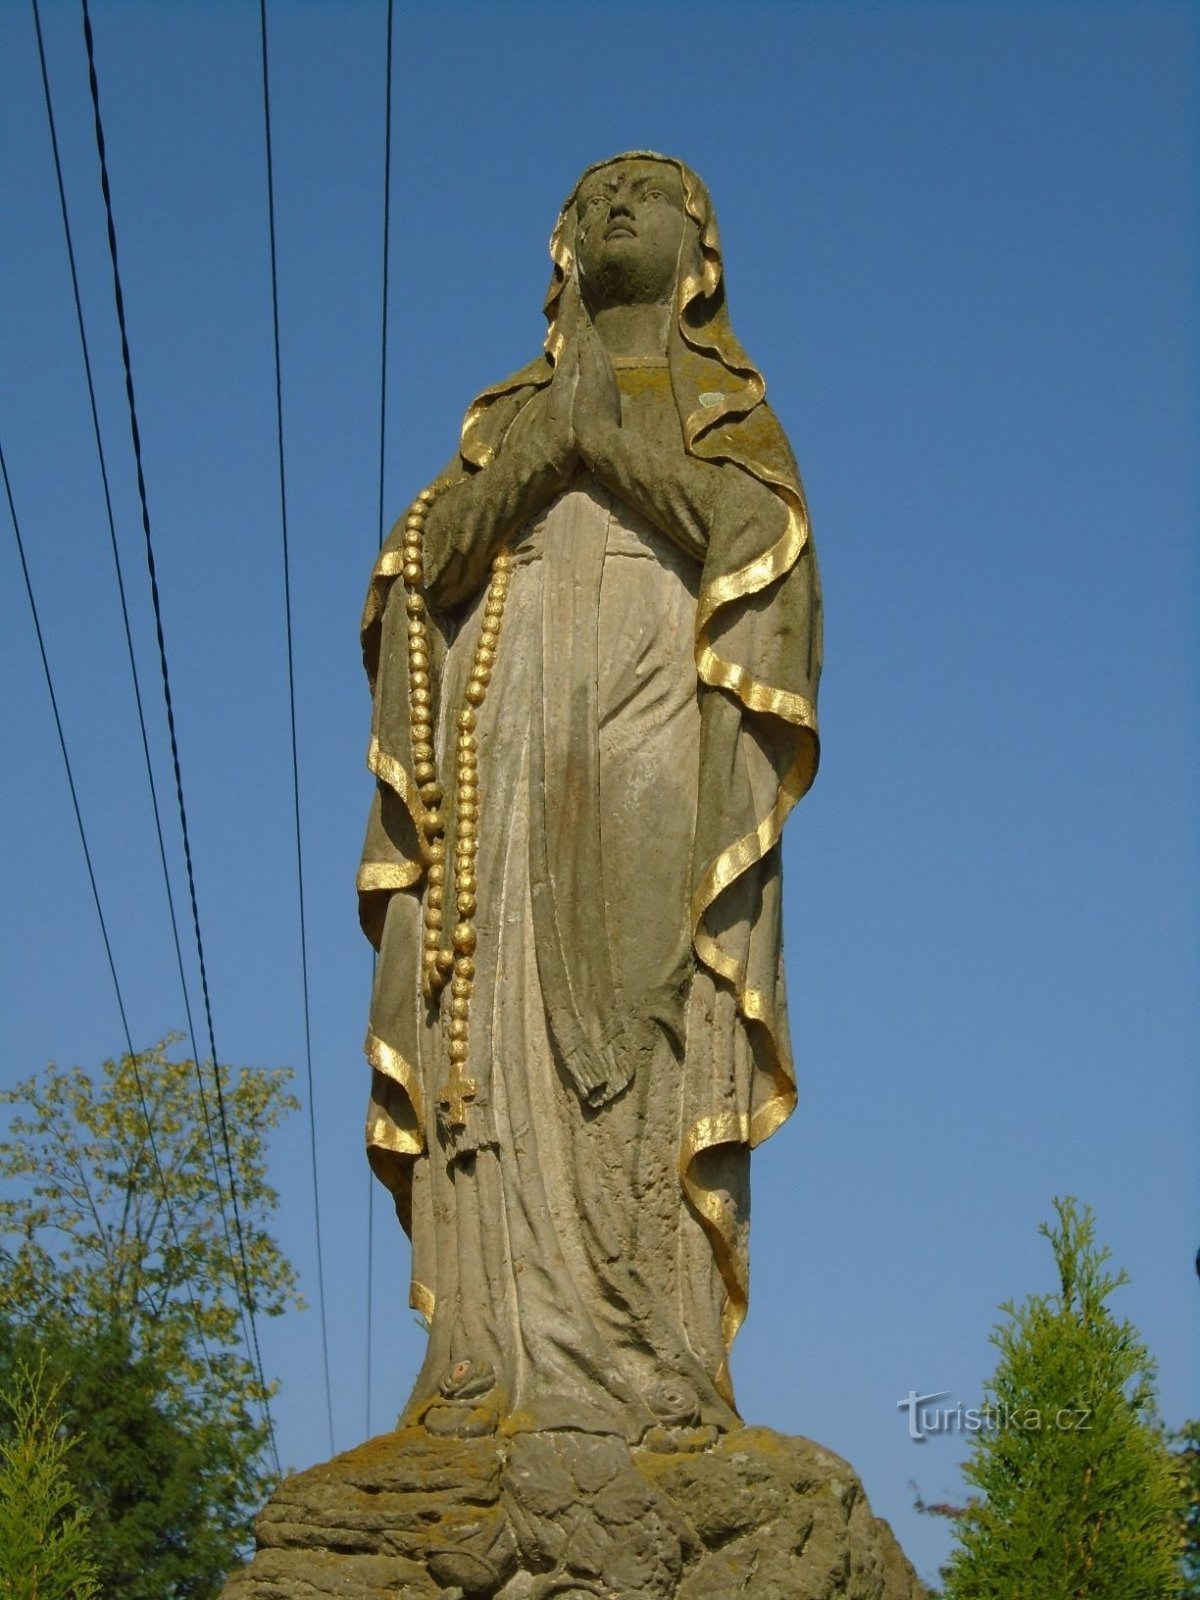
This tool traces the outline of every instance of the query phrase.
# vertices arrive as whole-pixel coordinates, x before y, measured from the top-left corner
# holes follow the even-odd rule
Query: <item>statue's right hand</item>
[[[568,349],[564,354],[563,363],[556,368],[549,387],[541,393],[544,404],[539,430],[539,438],[548,460],[564,481],[571,475],[578,459],[572,421],[575,397],[579,381],[578,360],[574,350]]]

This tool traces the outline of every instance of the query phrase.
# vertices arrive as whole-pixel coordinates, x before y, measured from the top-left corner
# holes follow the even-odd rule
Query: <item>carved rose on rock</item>
[[[441,1395],[448,1400],[467,1400],[479,1397],[489,1392],[495,1385],[495,1372],[489,1363],[468,1358],[455,1362],[439,1386]]]

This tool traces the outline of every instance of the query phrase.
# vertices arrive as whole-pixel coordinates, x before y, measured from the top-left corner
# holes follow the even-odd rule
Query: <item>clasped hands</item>
[[[539,430],[541,443],[558,475],[564,483],[580,462],[604,481],[620,447],[621,399],[610,358],[592,328],[582,326],[577,337],[570,342],[547,390],[543,391],[544,409]]]

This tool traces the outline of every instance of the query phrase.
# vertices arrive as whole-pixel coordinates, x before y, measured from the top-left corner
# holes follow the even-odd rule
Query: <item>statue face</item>
[[[575,196],[576,256],[584,300],[592,310],[615,306],[667,302],[674,294],[681,249],[692,224],[686,214],[681,177],[673,164],[637,158],[612,163],[587,176]]]

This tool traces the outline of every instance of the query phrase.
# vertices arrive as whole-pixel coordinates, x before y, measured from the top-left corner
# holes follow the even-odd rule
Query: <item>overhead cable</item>
[[[283,567],[296,867],[298,895],[301,975],[317,1276],[327,1427],[331,1455],[335,1451],[320,1207],[305,906],[297,732],[290,561],[287,510],[280,331],[266,0],[260,0],[260,21],[274,358],[278,476],[282,541]]]
[[[0,443],[0,469],[45,680],[87,873],[139,1103],[146,1129],[147,1140],[165,1211],[172,1242],[181,1260],[186,1259],[177,1227],[169,1189],[158,1151],[153,1122],[130,1030],[124,998],[118,976],[106,919],[103,910],[61,718],[4,453]],[[211,1377],[216,1376],[211,1355],[205,1338],[202,1319],[189,1279],[184,1278],[187,1299],[195,1320],[198,1340]]]
[[[65,190],[38,0],[32,0],[41,76],[76,315],[107,522],[146,774],[149,786],[157,842],[190,1045],[196,1070],[200,1105],[207,1146],[216,1184],[222,1227],[231,1259],[233,1249],[200,1054],[195,1043],[195,1032],[170,872],[168,867],[158,792],[151,758],[140,682],[133,642],[122,564],[117,540],[107,464],[99,422],[96,395]],[[244,1305],[238,1297],[247,1348],[250,1344]]]
[[[81,0],[96,144],[105,211],[116,315],[119,326],[126,393],[159,658],[187,880],[206,1025],[210,1047],[218,1115],[230,1188],[231,1206],[251,1335],[253,1359],[262,1391],[264,1412],[275,1469],[281,1471],[258,1336],[253,1289],[248,1264],[218,1061],[190,843],[147,496],[126,319],[99,94],[89,0]]]
[[[381,551],[384,541],[385,513],[386,413],[388,356],[388,295],[389,289],[393,42],[394,0],[387,0],[385,59],[385,120],[383,196],[382,284],[378,480],[378,546]],[[368,1167],[365,1399],[366,1432],[371,1435],[371,1414],[373,1323],[374,1176]],[[373,977],[376,957],[372,952]]]

